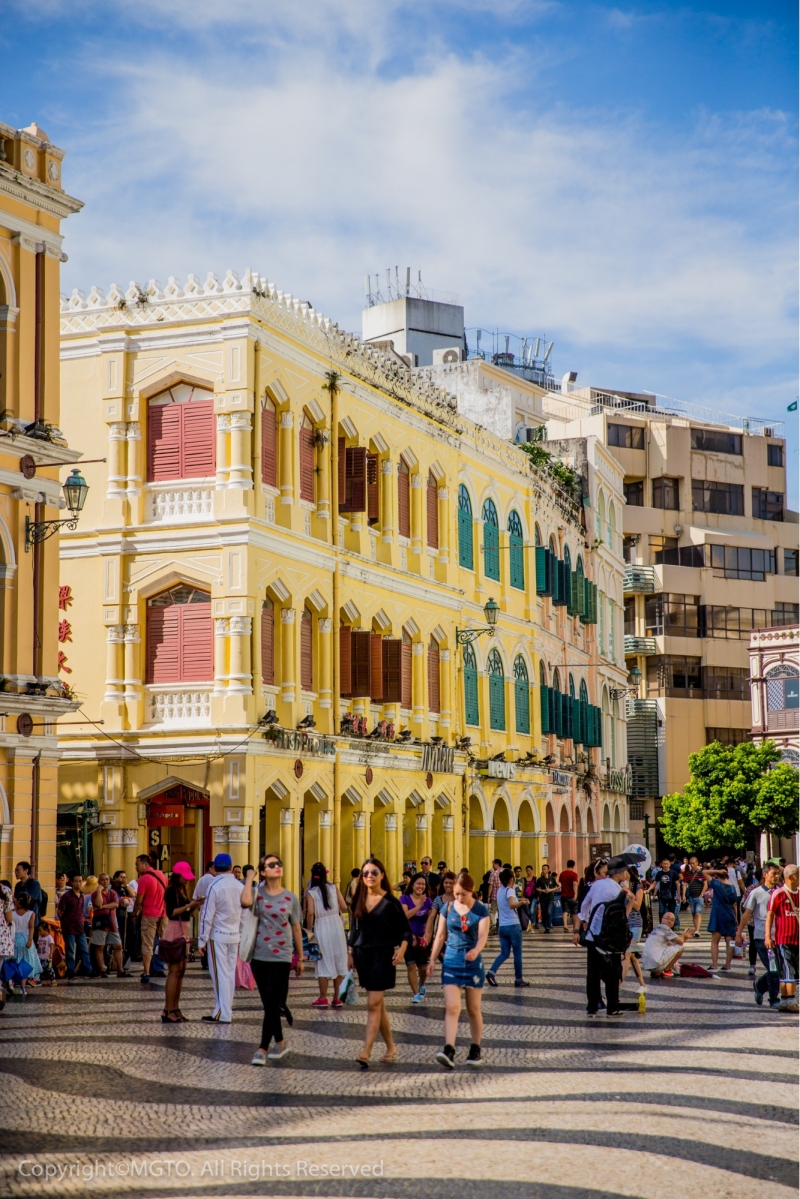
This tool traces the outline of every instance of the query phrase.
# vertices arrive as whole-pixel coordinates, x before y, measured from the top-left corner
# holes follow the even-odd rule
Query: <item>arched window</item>
[[[301,663],[300,667],[301,681],[301,689],[305,691],[313,691],[313,624],[311,611],[304,607],[301,618],[300,637]]]
[[[307,414],[304,414],[300,432],[299,456],[300,478],[300,498],[305,501],[313,503],[315,499],[315,431],[312,423]]]
[[[563,559],[567,573],[570,574],[572,569],[571,564],[571,556],[568,545],[564,544]]]
[[[402,635],[401,670],[401,707],[407,710],[411,709],[413,705],[413,651],[412,638],[404,629]]]
[[[613,550],[616,531],[616,520],[615,505],[609,500],[608,509],[608,521],[606,527],[606,542],[609,548]]]
[[[267,685],[274,685],[275,680],[274,671],[274,605],[272,600],[268,597],[263,601],[261,613],[261,664],[262,682]]]
[[[607,601],[608,607],[607,634],[608,652],[608,656],[612,661],[616,661],[615,638],[616,607],[613,600],[609,598]]]
[[[534,543],[537,547],[543,545],[541,531],[537,522],[534,528]]]
[[[598,650],[601,655],[605,654],[606,639],[605,626],[605,608],[606,610],[605,598],[602,592],[598,592],[597,600],[598,614],[597,634]]]
[[[410,538],[411,534],[410,521],[410,478],[409,467],[401,456],[398,467],[398,532],[401,537]]]
[[[524,554],[524,544],[522,524],[518,513],[512,509],[508,520],[510,568],[510,586],[524,591],[525,585]]]
[[[271,399],[266,396],[261,409],[261,475],[262,483],[277,488],[277,414],[275,406]]]
[[[490,729],[504,732],[506,728],[505,701],[505,681],[502,660],[497,650],[492,648],[487,659],[487,672],[489,676]]]
[[[560,678],[558,669],[554,667],[553,673],[553,677],[552,688],[557,691],[561,690]]]
[[[584,566],[582,557],[579,553],[577,560],[576,566],[576,570],[579,575],[583,577],[585,576]]]
[[[799,704],[798,691],[798,677],[800,673],[795,667],[785,664],[770,668],[766,673],[767,707],[769,711],[781,711],[798,708]]]
[[[440,713],[440,658],[439,645],[435,638],[431,637],[429,642],[427,668],[428,666],[428,703],[429,711],[436,714]]]
[[[530,700],[528,671],[523,657],[519,655],[515,658],[514,665],[515,721],[516,732],[526,735],[530,735]]]
[[[547,686],[547,672],[546,667],[543,661],[540,661],[539,667],[540,683],[541,686]]]
[[[575,690],[574,677],[571,671],[569,674],[569,694],[572,699],[574,699],[576,694]]]
[[[465,486],[461,483],[458,490],[458,528],[459,566],[470,570],[474,570],[473,547],[473,517],[470,496]]]
[[[605,495],[601,487],[598,492],[597,507],[597,526],[596,535],[599,540],[603,540],[606,515]]]
[[[148,400],[147,423],[147,477],[150,483],[187,478],[207,478],[215,473],[215,427],[212,392],[181,381]]]
[[[484,551],[484,569],[486,577],[496,581],[500,581],[499,530],[499,525],[496,507],[491,499],[487,499],[484,503],[482,511]]]
[[[474,651],[471,645],[465,645],[463,651],[463,666],[465,709],[465,721],[467,725],[478,726],[480,722],[479,715],[478,681],[477,665]]]
[[[204,682],[214,680],[213,649],[213,635],[210,594],[185,584],[179,584],[147,600],[147,683]]]
[[[429,471],[426,488],[426,521],[427,545],[431,548],[438,548],[439,542],[438,491],[438,485],[435,476]]]
[[[618,766],[617,751],[617,728],[619,717],[619,707],[618,700],[615,698],[612,703],[611,722],[611,740],[610,744],[611,748],[611,763],[612,767]]]
[[[588,690],[584,679],[582,679],[580,684],[579,693],[579,697],[581,702],[588,704],[589,700],[588,694]]]
[[[549,548],[551,553],[556,557],[558,556],[557,551],[556,542],[552,534],[549,539]]]

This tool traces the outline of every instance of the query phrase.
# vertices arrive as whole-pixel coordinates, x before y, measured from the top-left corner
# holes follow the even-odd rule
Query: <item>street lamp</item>
[[[29,552],[30,547],[46,540],[62,527],[75,530],[81,512],[84,506],[89,487],[78,468],[74,468],[63,486],[66,504],[71,513],[70,518],[50,521],[33,521],[26,515],[25,536],[25,552]]]
[[[634,664],[628,677],[628,686],[619,688],[614,688],[610,689],[609,694],[612,699],[619,699],[627,697],[629,695],[633,698],[637,697],[639,693],[639,687],[642,677],[642,673],[638,666]]]
[[[462,645],[470,644],[482,635],[487,634],[493,637],[497,623],[500,607],[491,596],[484,607],[484,612],[487,623],[487,627],[476,629],[456,630],[456,645]]]

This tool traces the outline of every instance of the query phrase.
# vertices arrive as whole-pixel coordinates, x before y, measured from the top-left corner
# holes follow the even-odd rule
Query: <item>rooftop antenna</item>
[[[554,345],[554,342],[551,341],[548,345],[544,355],[543,362],[547,362]]]
[[[527,358],[527,337],[523,337],[522,341],[521,358],[523,363],[525,363]]]
[[[410,295],[411,277],[411,268],[407,266],[406,271],[406,296]]]
[[[534,359],[538,359],[539,355],[541,340],[538,336],[534,341],[533,356]]]
[[[371,279],[370,275],[365,275],[365,293],[370,302],[372,298],[371,291]]]
[[[399,298],[401,294],[399,282],[399,268],[396,264],[395,269],[395,274],[396,296]]]
[[[476,336],[476,342],[479,349],[480,346],[481,338],[482,332],[483,331],[479,328],[477,331]]]
[[[509,352],[509,345],[510,339],[509,335],[505,335],[505,350],[506,356]]]

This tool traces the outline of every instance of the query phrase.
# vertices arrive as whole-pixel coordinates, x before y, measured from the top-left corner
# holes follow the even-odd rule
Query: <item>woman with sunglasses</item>
[[[259,860],[259,874],[262,880],[253,894],[254,873],[251,867],[246,873],[241,893],[241,907],[253,908],[258,923],[251,965],[264,1010],[260,1047],[252,1058],[252,1065],[264,1066],[268,1060],[281,1060],[289,1051],[282,1032],[281,1015],[285,1014],[292,957],[296,953],[297,957],[296,974],[299,979],[303,971],[302,913],[299,898],[283,886],[283,863],[277,854],[267,854]]]
[[[471,1043],[466,1064],[480,1066],[482,1030],[481,997],[484,984],[484,968],[481,954],[489,936],[490,914],[488,907],[476,898],[473,878],[463,869],[454,883],[453,898],[439,922],[429,964],[429,978],[433,975],[434,965],[443,948],[442,980],[445,1002],[445,1046],[436,1056],[436,1060],[448,1069],[453,1069],[455,1064],[455,1046],[463,991],[470,1025]]]
[[[356,969],[360,984],[368,993],[367,1027],[364,1050],[355,1058],[365,1070],[368,1066],[372,1050],[379,1030],[385,1045],[385,1052],[380,1061],[393,1063],[397,1056],[385,1001],[385,991],[394,989],[396,982],[396,967],[402,963],[412,935],[404,909],[394,896],[383,863],[371,856],[363,865],[353,905],[351,927],[349,935],[349,969]]]

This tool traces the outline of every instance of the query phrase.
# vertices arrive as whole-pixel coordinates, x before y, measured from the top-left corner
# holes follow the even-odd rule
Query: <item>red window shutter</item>
[[[148,460],[147,477],[149,482],[156,482],[181,478],[181,427],[180,406],[176,404],[154,405],[148,408]]]
[[[262,607],[261,618],[261,664],[262,682],[267,685],[274,685],[274,608],[272,602],[267,600]]]
[[[265,405],[261,411],[261,474],[262,482],[270,486],[277,487],[277,416],[276,411],[271,405]]]
[[[367,452],[367,508],[368,524],[374,525],[379,523],[380,515],[379,474],[379,458],[378,454]]]
[[[433,475],[429,473],[427,484],[426,494],[427,498],[427,545],[432,548],[438,548],[439,539],[438,516],[438,489],[436,480]]]
[[[193,682],[203,682],[212,681],[214,677],[213,648],[213,631],[210,598],[208,603],[195,603],[177,606],[173,609],[181,614],[181,670],[180,681]]]
[[[300,430],[300,498],[313,503],[315,499],[315,472],[314,429],[303,426]]]
[[[440,710],[440,661],[439,646],[435,639],[431,638],[428,650],[428,706],[430,711],[438,714]]]
[[[410,709],[413,703],[412,690],[413,655],[411,638],[404,632],[402,642],[401,679],[401,708]]]
[[[313,691],[313,628],[311,612],[305,608],[302,613],[300,634],[301,668],[301,690]]]
[[[215,446],[213,400],[189,402],[177,406],[182,416],[181,457],[181,478],[209,477],[215,470]]]
[[[398,471],[398,530],[400,536],[410,538],[410,480],[408,467],[401,458]]]
[[[146,682],[150,684],[157,683],[171,683],[181,681],[180,658],[180,607],[172,605],[167,607],[147,607],[147,659]]]
[[[383,698],[383,653],[382,649],[383,639],[380,633],[371,633],[370,638],[370,697],[375,702],[381,702]]]
[[[383,669],[383,703],[396,703],[401,702],[402,690],[401,684],[402,670],[402,641],[393,639],[384,639],[382,645]]]
[[[351,689],[354,697],[369,697],[371,692],[370,681],[371,633],[367,631],[355,630],[352,634],[352,678]]]
[[[346,439],[343,437],[338,437],[338,502],[339,510],[343,512],[346,501],[346,457],[347,453],[346,444]]]
[[[342,697],[349,698],[352,694],[351,684],[352,680],[352,644],[351,640],[352,632],[351,627],[342,625],[339,630],[340,662],[340,693]]]
[[[345,453],[345,492],[344,505],[340,504],[340,511],[345,512],[364,512],[366,508],[366,458],[367,452],[364,447],[348,447]]]

